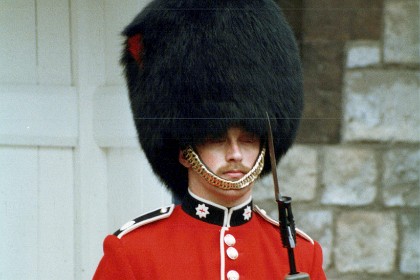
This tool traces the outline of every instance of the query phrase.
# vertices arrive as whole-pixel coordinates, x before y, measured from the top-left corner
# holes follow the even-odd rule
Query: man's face
[[[235,181],[243,177],[247,173],[248,173],[255,163],[260,151],[260,139],[254,135],[239,128],[234,127],[229,129],[226,134],[222,137],[214,139],[207,139],[204,143],[197,146],[196,150],[202,161],[213,173],[226,180]]]

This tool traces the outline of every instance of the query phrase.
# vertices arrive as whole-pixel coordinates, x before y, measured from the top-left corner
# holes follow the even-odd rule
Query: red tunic
[[[115,279],[228,279],[254,280],[263,279],[282,279],[289,273],[287,250],[282,247],[278,229],[258,208],[251,212],[252,201],[237,207],[229,209],[211,203],[194,196],[190,196],[183,205],[164,209],[165,214],[161,215],[152,214],[145,220],[134,221],[116,233],[120,237],[113,235],[108,236],[104,242],[104,255],[94,276],[94,280]],[[311,280],[321,280],[326,278],[322,268],[322,251],[320,245],[298,231],[295,252],[297,270],[309,274]]]

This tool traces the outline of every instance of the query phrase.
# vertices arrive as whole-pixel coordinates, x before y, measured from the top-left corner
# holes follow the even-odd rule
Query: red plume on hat
[[[271,118],[277,159],[285,154],[294,141],[303,105],[302,76],[298,49],[293,34],[280,9],[272,0],[157,0],[150,3],[126,28],[123,33],[126,38],[121,62],[124,66],[133,115],[140,143],[154,171],[166,186],[178,197],[182,197],[187,189],[187,171],[178,161],[178,151],[187,145],[195,145],[210,135],[214,136],[223,135],[229,127],[239,126],[265,139],[267,134],[266,123],[266,111]],[[266,158],[263,174],[270,171],[270,160]]]

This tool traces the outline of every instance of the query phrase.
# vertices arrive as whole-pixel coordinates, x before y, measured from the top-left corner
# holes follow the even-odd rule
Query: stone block
[[[420,174],[420,150],[402,149],[394,149],[385,153],[382,160],[384,168],[383,176],[382,180],[384,204],[388,206],[420,206],[420,182],[419,178]]]
[[[334,250],[335,262],[337,270],[343,273],[350,272],[387,273],[391,272],[395,269],[395,265],[397,245],[397,230],[396,217],[395,213],[385,213],[373,212],[353,211],[355,212],[344,213],[338,217],[337,224],[337,228],[336,245]]]
[[[354,13],[350,15],[348,14],[354,10],[346,8],[349,3],[343,3],[346,1],[322,0],[305,0],[304,5],[305,10],[303,16],[304,16],[303,20],[304,40],[307,41],[316,42],[328,40],[333,41],[345,41],[349,39],[349,30],[352,17]]]
[[[344,205],[365,205],[373,202],[376,196],[377,190],[375,182],[377,177],[377,165],[375,159],[375,154],[371,150],[359,148],[331,147],[324,150],[324,157],[322,181],[324,188],[321,201],[323,204]]]
[[[291,196],[294,201],[306,201],[314,199],[316,193],[317,175],[317,152],[313,147],[302,145],[295,145],[280,162],[277,169],[280,191],[282,195]],[[257,200],[270,199],[274,199],[274,194],[273,179],[271,173],[256,182],[252,197]]]
[[[353,0],[304,0],[303,24],[304,40],[307,41],[344,41],[358,39],[380,39],[382,31],[381,29],[382,17],[382,0],[357,1]]]
[[[419,16],[420,18],[419,0],[386,0],[384,8],[384,59],[386,63],[405,63],[409,64],[420,63],[420,46],[419,42],[420,26]]]
[[[350,40],[382,40],[382,18],[383,0],[372,0],[366,1],[356,0],[304,0],[303,6],[300,37],[302,35],[301,49],[304,74],[305,107],[300,129],[297,138],[297,143],[325,143],[332,144],[339,143],[341,139],[340,133],[342,116],[342,90],[344,58],[344,44]],[[282,7],[286,9],[299,10],[299,6],[302,1],[281,1]]]
[[[342,131],[342,136],[344,141],[375,141],[386,142],[391,141],[420,142],[420,72],[407,70],[369,70],[352,71],[347,72],[344,79],[344,117]]]
[[[349,28],[349,31],[351,35],[351,40],[381,40],[383,31],[383,0],[347,0],[349,6],[347,14],[351,19],[351,24]],[[341,1],[335,1],[338,2],[343,2]]]
[[[307,42],[302,45],[302,58],[304,77],[305,106],[300,128],[298,132],[297,139],[297,143],[335,143],[339,142],[340,134],[340,126],[342,114],[342,108],[341,103],[343,74],[342,67],[344,43],[328,42],[317,43],[311,42]]]
[[[347,57],[346,55],[346,68],[355,68],[372,66],[379,65],[381,61],[381,52],[380,45],[378,41],[352,41],[346,44]]]
[[[413,274],[420,274],[420,220],[419,218],[420,214],[415,214],[411,215],[402,215],[402,224],[403,228],[402,235],[402,240],[400,262],[400,270],[402,273]]]

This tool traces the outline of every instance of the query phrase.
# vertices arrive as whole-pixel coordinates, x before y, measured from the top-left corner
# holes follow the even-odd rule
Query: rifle
[[[274,184],[275,199],[277,203],[278,207],[279,217],[279,229],[280,235],[282,242],[284,248],[287,248],[290,272],[289,274],[285,276],[284,280],[310,280],[308,273],[298,272],[296,266],[294,253],[294,249],[296,244],[296,237],[295,224],[293,215],[291,207],[291,197],[283,196],[280,193],[277,174],[277,167],[271,126],[270,119],[268,113],[266,113],[267,117],[268,129],[268,146],[270,158],[271,168]]]

